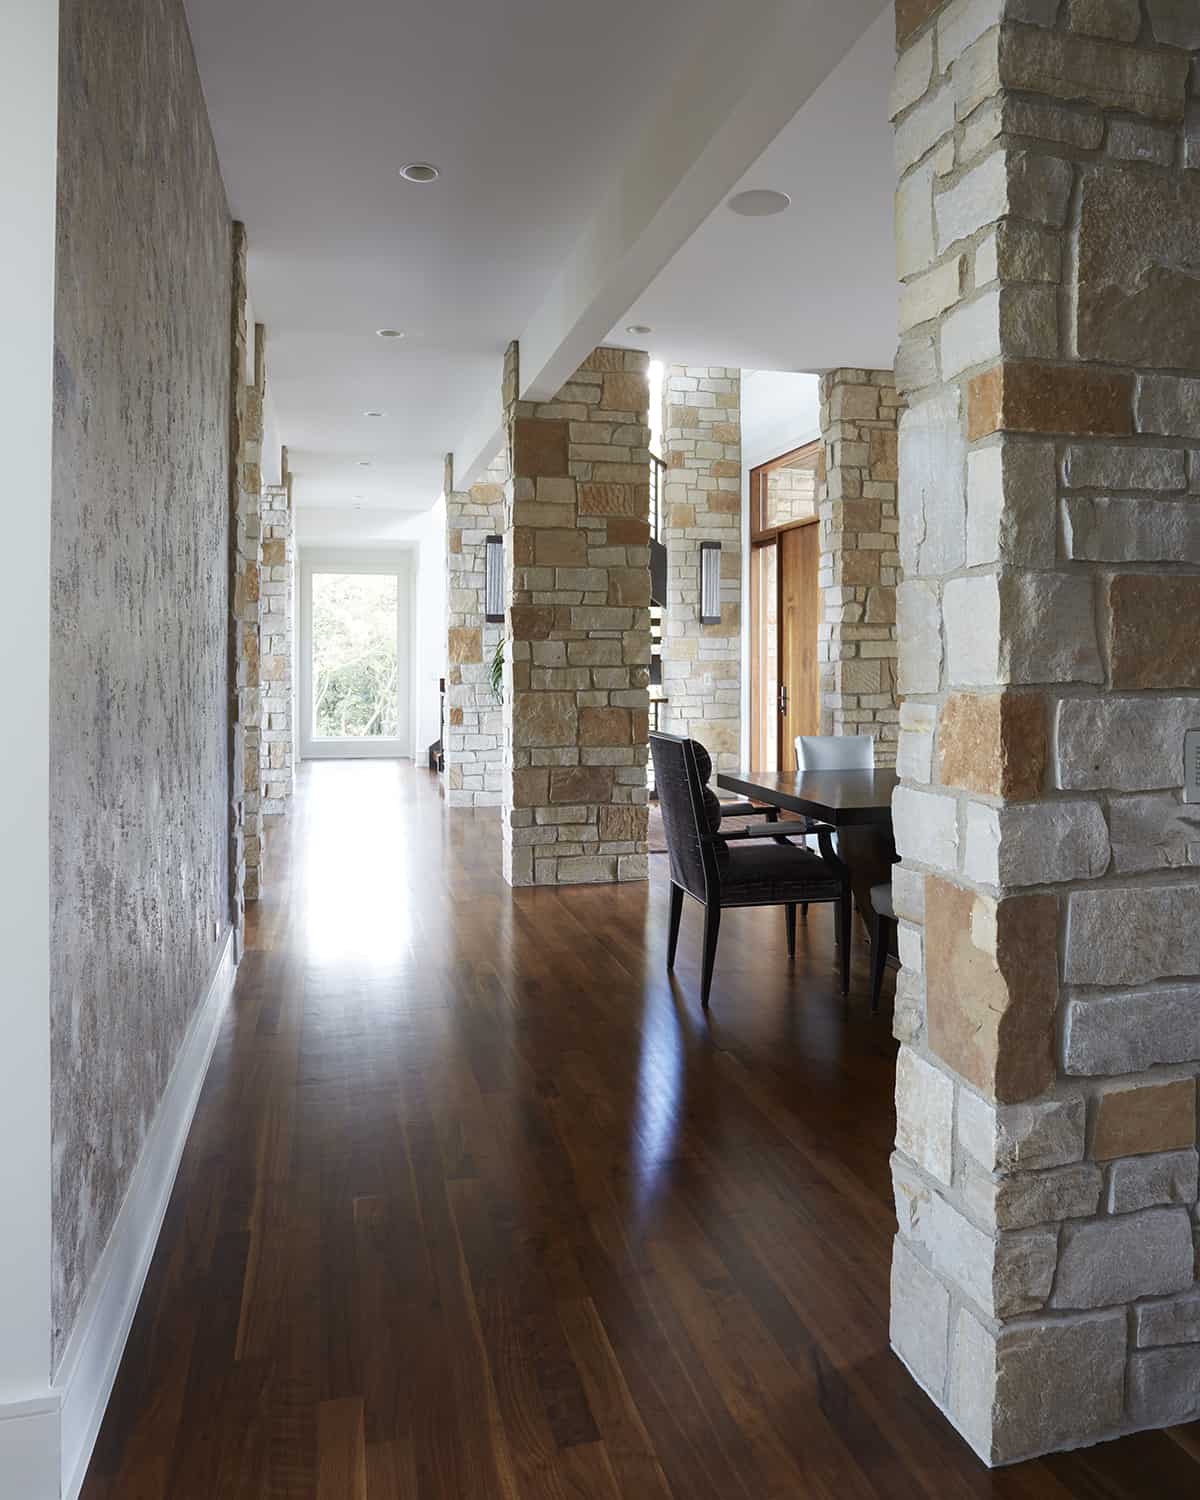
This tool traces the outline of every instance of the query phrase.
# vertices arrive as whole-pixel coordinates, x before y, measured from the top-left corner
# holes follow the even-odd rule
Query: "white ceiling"
[[[479,407],[481,390],[497,384],[502,351],[524,324],[653,104],[659,68],[722,0],[608,0],[602,11],[554,0],[339,0],[188,0],[189,21],[232,211],[248,224],[254,313],[268,328],[268,372],[301,503],[346,502],[361,492],[370,504],[428,506],[441,490],[441,459]],[[401,181],[398,168],[412,160],[436,162],[444,175],[432,185]],[[377,339],[373,330],[386,325],[406,330],[402,342]],[[385,419],[366,419],[367,409],[384,409]]]
[[[266,325],[269,392],[303,507],[424,510],[439,495],[445,451],[487,448],[497,427],[500,357],[513,336],[552,372],[557,325],[600,272],[609,278],[609,305],[586,347],[699,223],[700,228],[620,323],[648,322],[665,357],[786,369],[891,361],[894,339],[887,104],[891,42],[881,21],[771,146],[745,181],[792,191],[797,203],[779,219],[743,220],[712,206],[885,4],[878,0],[765,0],[608,0],[602,10],[545,0],[187,0],[192,34],[233,214],[248,224],[253,315]],[[430,186],[404,183],[397,170],[410,160],[435,161],[443,176]],[[672,213],[653,221],[652,166]],[[621,237],[657,221],[628,257]],[[404,340],[381,341],[375,328],[401,327]],[[700,168],[692,171],[686,154],[694,140]]]
[[[669,262],[612,332],[618,339],[628,323],[650,325],[652,353],[668,361],[781,371],[817,371],[838,366],[891,368],[897,344],[897,297],[892,223],[894,175],[888,100],[895,60],[894,24],[888,7],[730,192],[768,187],[791,195],[792,207],[775,217],[740,218],[722,203]]]

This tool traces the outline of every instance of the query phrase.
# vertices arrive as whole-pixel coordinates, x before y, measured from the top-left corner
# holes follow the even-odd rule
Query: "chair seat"
[[[891,882],[885,882],[872,887],[870,891],[870,900],[873,911],[878,916],[894,920],[895,915]]]
[[[718,850],[722,906],[758,904],[790,904],[839,899],[843,888],[841,877],[819,855],[800,847],[755,840],[751,843],[724,846]]]

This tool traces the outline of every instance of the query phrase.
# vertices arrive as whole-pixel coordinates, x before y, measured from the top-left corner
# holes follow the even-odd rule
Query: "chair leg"
[[[848,997],[850,986],[850,954],[852,923],[852,895],[848,885],[838,902],[838,920],[842,986],[843,995]]]
[[[786,915],[787,947],[789,959],[794,959],[796,944],[796,904],[792,903],[785,907]]]
[[[704,947],[702,981],[702,1006],[707,1009],[717,946],[720,922],[720,907],[715,904],[707,904],[705,910]]]
[[[670,888],[670,907],[667,958],[667,968],[670,972],[674,968],[684,897],[684,889],[673,882]]]
[[[883,979],[893,924],[890,919],[875,913],[872,918],[871,945],[871,1008],[873,1014],[878,1012]]]

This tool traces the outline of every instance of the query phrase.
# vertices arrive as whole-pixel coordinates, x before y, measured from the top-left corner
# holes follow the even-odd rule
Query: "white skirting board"
[[[53,1385],[61,1403],[61,1500],[77,1500],[112,1388],[155,1247],[222,1020],[233,990],[236,968],[234,933],[229,931],[207,990],[185,1037],[117,1217],[67,1345]]]
[[[40,1398],[20,1402],[0,1404],[0,1491],[7,1500],[56,1500],[60,1493],[60,1413],[58,1396],[48,1392]]]

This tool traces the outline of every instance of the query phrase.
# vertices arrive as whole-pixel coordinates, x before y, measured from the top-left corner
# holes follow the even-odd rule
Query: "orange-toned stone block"
[[[561,805],[586,805],[606,802],[612,796],[613,774],[612,768],[579,766],[555,768],[550,771],[549,790],[549,803]]]
[[[1101,1094],[1098,1103],[1092,1153],[1097,1161],[1194,1147],[1196,1141],[1196,1081],[1190,1079],[1109,1089]]]
[[[1000,902],[929,875],[926,879],[925,940],[927,1035],[931,1050],[988,1097],[1003,1103],[1017,1103],[1042,1093],[1055,1079],[1054,1022],[1058,994],[1057,951],[1058,906],[1052,895],[1018,896]]]
[[[510,607],[510,615],[513,637],[517,641],[533,641],[549,639],[554,631],[556,612],[553,606],[515,604]]]
[[[549,774],[546,768],[515,768],[513,772],[513,807],[524,807],[546,806]]]
[[[648,397],[648,386],[644,376],[633,373],[606,373],[602,387],[601,408],[608,411],[622,411],[636,414],[645,409]]]
[[[581,747],[623,747],[633,744],[632,711],[624,708],[598,707],[584,707],[579,710],[578,719],[579,734],[578,743]]]
[[[482,633],[479,627],[449,627],[447,640],[448,660],[460,664],[480,662],[482,658]]]
[[[1001,694],[951,694],[942,710],[937,733],[941,784],[1014,801],[1031,800],[1041,792],[1047,760],[1046,712],[1043,699],[1039,695]]]
[[[636,517],[647,513],[649,508],[649,485],[619,482],[583,483],[579,485],[579,510],[581,514],[600,515],[615,515]]]
[[[1059,434],[1127,436],[1133,434],[1132,376],[1080,366],[1047,366],[1019,360],[997,364],[969,381],[967,393],[968,440],[973,442],[999,431]]]
[[[1200,616],[1200,577],[1192,575],[1125,574],[1112,577],[1108,591],[1108,645],[1112,685],[1116,688],[1200,689],[1200,654],[1197,649],[1197,620]]]
[[[650,529],[647,521],[629,517],[614,517],[609,520],[607,528],[607,544],[614,545],[644,546],[648,544],[650,536]]]
[[[603,842],[641,842],[647,838],[648,815],[646,807],[639,805],[604,805],[599,808],[599,836]]]
[[[521,478],[558,477],[568,476],[569,471],[569,425],[567,421],[530,418],[517,418],[513,425],[513,474]]]

